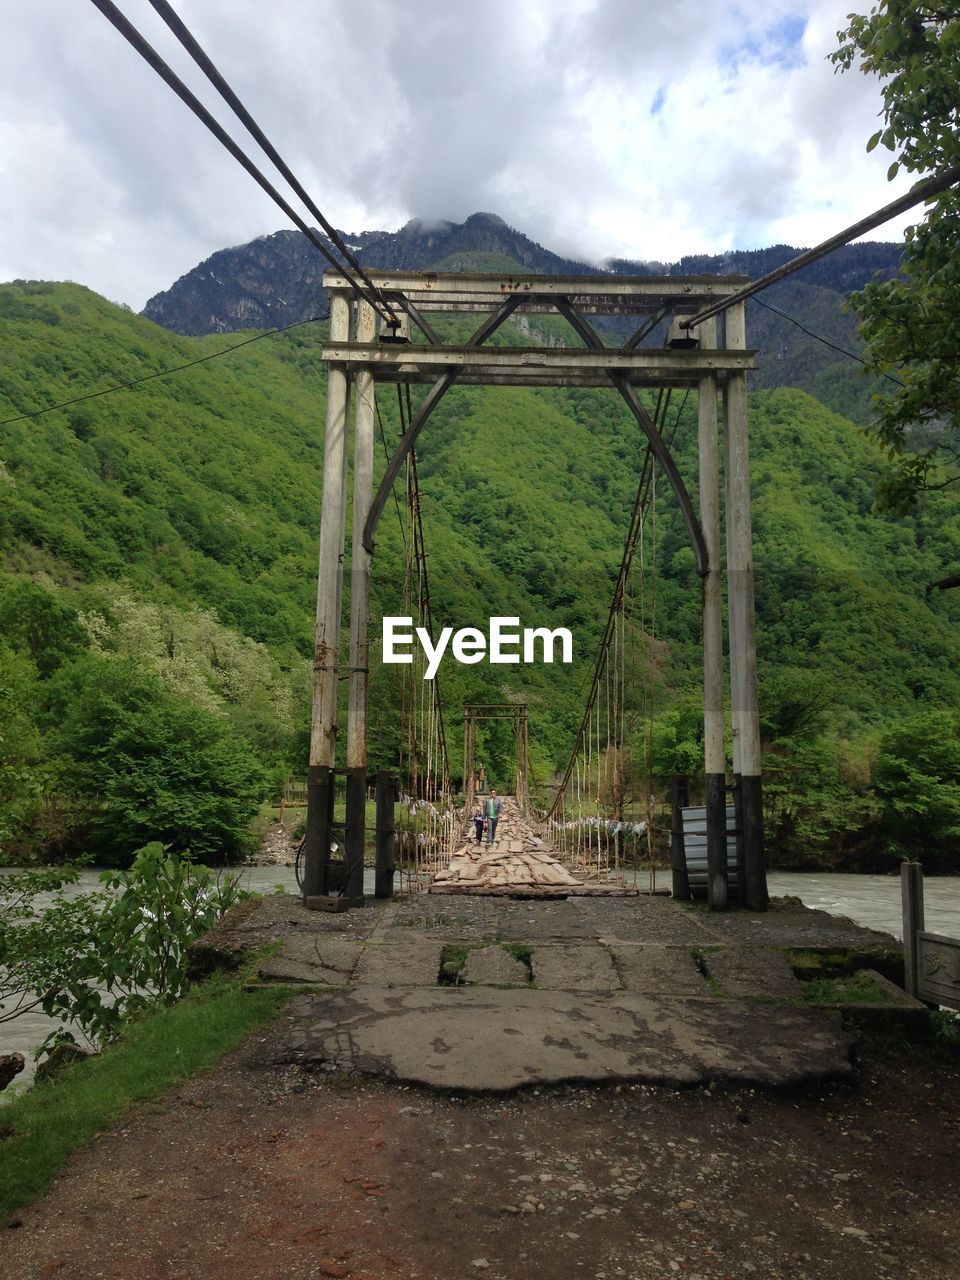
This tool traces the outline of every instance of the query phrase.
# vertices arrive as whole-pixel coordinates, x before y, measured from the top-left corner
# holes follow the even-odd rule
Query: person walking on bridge
[[[485,805],[487,824],[487,846],[494,844],[496,829],[502,808],[502,802],[498,796],[495,789],[491,788],[490,793]]]

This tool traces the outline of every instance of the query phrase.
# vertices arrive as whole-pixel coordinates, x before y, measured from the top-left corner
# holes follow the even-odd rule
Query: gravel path
[[[862,1062],[857,1085],[789,1094],[644,1088],[540,1090],[503,1099],[461,1099],[376,1083],[359,1085],[271,1063],[268,1037],[261,1037],[207,1074],[148,1106],[74,1159],[48,1195],[0,1233],[2,1273],[21,1280],[117,1278],[121,1280],[293,1280],[329,1276],[366,1280],[664,1280],[956,1280],[960,1255],[957,1162],[960,1073],[918,1057],[871,1057]]]

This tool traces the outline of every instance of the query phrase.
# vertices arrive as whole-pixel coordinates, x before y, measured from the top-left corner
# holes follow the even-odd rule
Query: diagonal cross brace
[[[698,575],[705,579],[709,571],[709,560],[705,540],[690,497],[670,452],[651,417],[640,401],[635,390],[624,375],[611,372],[609,376],[646,435],[649,447],[665,472],[677,499],[695,551]],[[604,350],[601,340],[592,327],[576,310],[568,298],[558,296],[555,300],[557,309],[591,349]]]
[[[462,370],[462,365],[448,370],[436,380],[419,408],[390,461],[370,509],[363,533],[363,545],[368,554],[373,554],[377,525],[403,463],[413,448],[426,421]],[[466,346],[473,347],[482,345],[523,301],[521,295],[514,295],[505,301],[483,324],[470,339]],[[437,345],[436,337],[424,324],[414,308],[408,305],[407,311],[432,342]]]

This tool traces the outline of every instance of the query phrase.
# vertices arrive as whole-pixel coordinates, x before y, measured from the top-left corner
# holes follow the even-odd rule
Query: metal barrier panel
[[[689,886],[692,897],[705,897],[707,893],[707,833],[706,808],[702,806],[682,808],[683,838]],[[729,805],[725,807],[726,819],[728,879],[731,897],[738,891],[737,866],[737,837],[735,806]]]

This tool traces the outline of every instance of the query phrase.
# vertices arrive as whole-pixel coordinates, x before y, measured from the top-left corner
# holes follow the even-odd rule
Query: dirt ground
[[[351,1277],[355,1280],[561,1280],[773,1278],[796,1280],[944,1280],[960,1277],[958,1138],[960,1134],[960,1064],[944,1067],[918,1055],[874,1054],[860,1060],[857,1084],[787,1095],[700,1089],[682,1092],[637,1086],[543,1090],[505,1098],[440,1096],[394,1085],[339,1079],[271,1061],[271,1039],[262,1033],[212,1071],[138,1111],[121,1129],[103,1136],[74,1158],[47,1195],[0,1230],[0,1275],[21,1280],[44,1277],[156,1280],[298,1280],[302,1277]]]

